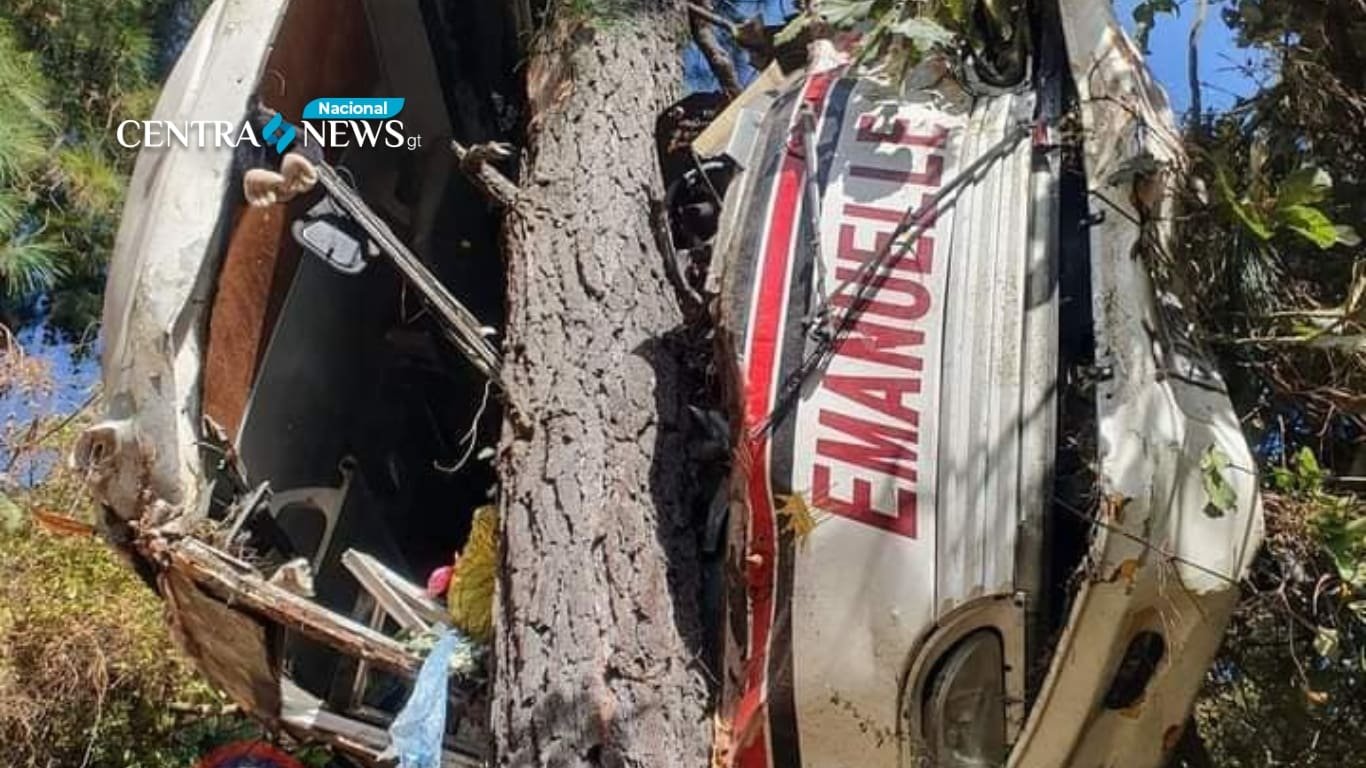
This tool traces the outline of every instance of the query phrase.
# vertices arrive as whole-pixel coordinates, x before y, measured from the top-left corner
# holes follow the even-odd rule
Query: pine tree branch
[[[733,98],[741,92],[742,88],[734,62],[719,42],[713,27],[718,26],[733,28],[732,24],[716,14],[710,7],[710,0],[700,0],[700,3],[687,3],[691,35],[700,50],[710,69],[728,98]]]
[[[1188,75],[1190,94],[1190,120],[1193,131],[1202,132],[1203,111],[1202,104],[1201,83],[1199,75],[1199,39],[1206,19],[1208,7],[1208,0],[1196,0],[1196,13],[1191,24],[1189,36],[1188,65]]]

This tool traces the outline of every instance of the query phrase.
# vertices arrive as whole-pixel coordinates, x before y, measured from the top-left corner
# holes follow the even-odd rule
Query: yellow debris
[[[824,513],[811,507],[800,493],[795,493],[789,496],[775,496],[775,500],[779,505],[777,513],[784,524],[784,529],[792,534],[797,545],[804,545],[807,538],[811,532],[823,519]]]
[[[492,505],[484,505],[474,512],[469,538],[463,551],[457,558],[447,597],[449,614],[455,627],[472,639],[482,642],[490,642],[493,635],[493,598],[499,555],[498,509]]]

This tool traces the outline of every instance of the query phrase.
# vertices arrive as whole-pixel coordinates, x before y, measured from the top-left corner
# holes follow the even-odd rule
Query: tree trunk
[[[518,199],[505,222],[508,286],[505,375],[511,407],[500,459],[503,560],[498,586],[493,726],[500,766],[703,766],[709,749],[708,692],[698,657],[697,556],[685,506],[684,417],[678,360],[666,338],[683,320],[655,243],[649,215],[651,201],[663,198],[653,135],[655,117],[680,91],[679,50],[684,19],[679,8],[638,0],[607,20],[554,19],[526,67],[530,118]]]

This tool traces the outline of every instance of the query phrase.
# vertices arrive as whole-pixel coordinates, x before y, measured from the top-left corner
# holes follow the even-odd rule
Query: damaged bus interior
[[[306,560],[315,603],[388,635],[401,629],[361,583],[344,554],[355,550],[416,585],[451,559],[468,537],[471,512],[489,501],[496,481],[486,452],[495,444],[502,413],[494,382],[453,349],[437,310],[401,271],[379,255],[367,234],[316,194],[279,206],[253,206],[234,199],[207,321],[202,382],[203,457],[211,490],[207,517],[220,524],[217,548],[268,573],[296,557]],[[275,35],[256,98],[265,109],[296,116],[314,94],[381,94],[405,99],[404,130],[423,146],[403,153],[380,147],[329,147],[323,159],[479,322],[481,334],[492,338],[500,325],[504,294],[496,209],[460,175],[451,157],[451,139],[472,143],[508,141],[520,127],[517,3],[436,0],[291,0]],[[362,722],[381,726],[402,703],[408,689],[399,679],[300,632],[288,632],[276,639],[282,671],[302,694]],[[483,719],[456,713],[450,731],[475,745]]]

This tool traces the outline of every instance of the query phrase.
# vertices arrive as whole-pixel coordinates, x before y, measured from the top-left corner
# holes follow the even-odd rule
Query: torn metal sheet
[[[305,738],[323,740],[368,765],[378,765],[389,740],[383,728],[332,710],[282,673],[276,662],[279,631],[286,630],[312,637],[361,664],[358,676],[371,667],[411,680],[417,674],[423,655],[372,628],[330,611],[259,574],[249,566],[223,554],[197,539],[155,531],[143,534],[136,542],[140,555],[163,565],[159,579],[176,641],[199,669],[247,712],[271,726],[282,727]],[[364,555],[353,558],[356,567],[385,581],[389,590],[430,618],[440,611],[415,586],[405,582]],[[470,754],[449,749],[443,757],[444,766],[470,766],[483,764]]]
[[[338,176],[335,170],[324,164],[318,168],[320,182],[335,202],[363,227],[381,250],[441,319],[450,339],[467,359],[485,376],[498,380],[501,363],[499,353],[486,338],[474,317],[392,231],[387,224],[370,209],[355,190]]]
[[[199,379],[203,363],[201,332],[218,262],[215,256],[223,224],[224,198],[232,194],[233,148],[223,146],[145,156],[135,167],[119,231],[110,260],[102,324],[103,344],[101,359],[108,422],[91,430],[115,435],[115,440],[102,440],[110,450],[83,454],[84,466],[108,482],[93,488],[99,501],[127,520],[139,517],[154,499],[178,509],[195,509],[198,484]],[[209,7],[160,94],[152,119],[182,123],[212,115],[239,115],[257,84],[274,30],[286,5],[285,0],[218,0]]]
[[[355,719],[338,715],[327,710],[319,699],[286,680],[282,686],[283,701],[280,722],[289,730],[324,741],[352,756],[370,763],[376,763],[389,742],[388,733],[383,729]],[[442,754],[441,768],[483,768],[484,762],[449,750]]]
[[[315,637],[368,666],[379,667],[411,679],[421,666],[422,656],[375,631],[329,611],[269,581],[246,566],[192,538],[150,533],[138,539],[142,554],[165,565],[160,580],[174,639],[200,670],[250,715],[312,741],[324,741],[366,765],[381,765],[380,755],[389,744],[385,729],[334,711],[283,675],[277,666],[274,634],[285,628]],[[449,750],[443,757],[445,767],[467,768],[482,764],[473,757]],[[392,588],[410,596],[416,586],[395,584]]]
[[[208,545],[192,537],[168,540],[157,537],[146,541],[144,546],[151,560],[163,562],[211,594],[256,613],[283,627],[302,633],[334,647],[344,653],[405,677],[413,677],[422,659],[393,639],[281,587],[253,572],[245,572]]]
[[[161,575],[159,585],[166,602],[173,635],[179,646],[209,680],[213,680],[237,705],[250,714],[267,719],[275,718],[280,710],[280,677],[277,664],[271,660],[269,630],[265,623],[203,593],[197,583],[182,571],[171,569]]]
[[[1070,64],[1082,107],[1091,210],[1099,214],[1090,230],[1097,368],[1114,373],[1096,382],[1101,494],[1111,502],[1102,506],[1089,557],[1094,573],[1081,586],[1023,738],[1012,755],[1011,766],[1092,765],[1159,766],[1166,761],[1177,740],[1239,594],[1239,586],[1260,544],[1264,528],[1255,465],[1218,374],[1181,335],[1179,308],[1152,282],[1147,268],[1156,254],[1144,252],[1141,240],[1171,248],[1176,175],[1186,163],[1168,101],[1106,2],[1061,0],[1060,10]],[[1165,650],[1141,701],[1122,709],[1108,708],[1099,698],[1136,638],[1147,631],[1160,635]],[[1230,459],[1224,478],[1236,492],[1236,508],[1211,516],[1201,477],[1201,458],[1212,449]],[[1157,176],[1137,179],[1115,172],[1137,158],[1153,158]],[[1154,210],[1137,212],[1133,184],[1152,184]],[[1198,381],[1170,373],[1193,368],[1204,372]]]

